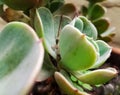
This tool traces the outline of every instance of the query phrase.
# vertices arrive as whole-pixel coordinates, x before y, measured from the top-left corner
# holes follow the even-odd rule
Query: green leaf
[[[102,84],[107,82],[113,78],[117,75],[117,73],[116,69],[112,68],[109,68],[105,69],[100,69],[85,73],[81,75],[77,75],[76,77],[81,81],[85,83],[87,83],[93,85],[97,85]]]
[[[81,31],[83,31],[83,24],[82,20],[78,17],[77,17],[75,18],[74,18],[70,24],[72,25]]]
[[[92,68],[96,68],[100,66],[107,60],[111,53],[112,49],[108,44],[101,40],[100,40],[96,41],[96,42],[99,48],[99,52],[100,56],[97,61],[92,67]]]
[[[40,68],[41,68],[44,54],[44,50],[41,42],[37,35],[36,35],[34,30],[32,28],[25,24],[20,22],[12,22],[8,24],[7,24],[4,29],[0,32],[0,95],[26,95],[29,91],[34,82],[36,77],[38,73]]]
[[[97,53],[95,48],[93,44],[87,40],[87,37],[83,34],[76,28],[71,25],[66,25],[63,29],[60,35],[59,50],[60,48],[61,61],[60,65],[64,68],[69,70],[70,71],[84,70],[87,69],[93,65],[96,61],[97,57]]]
[[[45,47],[47,51],[52,57],[56,58],[56,55],[54,50],[53,47],[55,47],[56,43],[55,35],[54,28],[54,21],[52,15],[48,9],[43,7],[42,7],[36,10],[36,16],[34,22],[34,26],[36,31],[40,38],[41,37],[42,37],[44,42]]]
[[[63,6],[64,3],[59,1],[53,1],[50,5],[50,9],[52,13],[54,12],[62,6]]]
[[[72,82],[69,77],[66,73],[62,74],[61,72],[55,72],[54,76],[56,81],[60,88],[61,89],[63,89],[61,90],[65,93],[63,94],[72,95],[90,95],[90,94],[83,92],[82,92],[75,87],[74,87]]]
[[[103,33],[109,28],[110,24],[109,20],[107,18],[104,18],[97,20],[93,22],[93,23],[97,29],[99,34],[99,35]]]
[[[59,36],[59,33],[64,26],[70,23],[71,19],[69,17],[62,15],[64,16],[56,15],[54,18],[54,29],[56,37]]]
[[[92,20],[95,20],[100,18],[104,15],[106,11],[105,7],[104,7],[101,5],[97,3],[97,4],[94,5],[91,9],[88,15],[89,17],[88,18]]]
[[[83,31],[80,31],[85,34],[89,37],[92,37],[93,39],[97,39],[97,34],[98,36],[97,31],[95,27],[92,23],[92,22],[89,21],[86,17],[82,16],[78,17],[83,21]]]
[[[66,4],[64,5],[57,10],[54,14],[55,15],[64,15],[68,16],[72,18],[75,16],[76,12],[76,7],[72,4]]]

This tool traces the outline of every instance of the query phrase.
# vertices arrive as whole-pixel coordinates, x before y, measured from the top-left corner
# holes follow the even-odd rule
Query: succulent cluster
[[[105,68],[99,69],[100,66],[104,64],[104,63],[110,55],[112,49],[107,43],[97,38],[100,36],[96,28],[91,22],[102,23],[98,20],[102,20],[100,14],[96,15],[94,20],[93,16],[94,16],[90,10],[90,15],[88,16],[91,21],[84,16],[75,16],[73,19],[69,18],[76,11],[75,7],[70,4],[64,5],[64,0],[50,0],[46,1],[46,0],[42,3],[45,7],[41,7],[37,8],[36,6],[36,2],[43,2],[39,0],[36,0],[35,6],[31,6],[34,1],[28,2],[32,4],[27,4],[25,0],[24,0],[24,4],[28,5],[17,5],[20,0],[13,2],[10,0],[0,0],[0,5],[5,4],[14,9],[21,10],[27,10],[32,8],[31,12],[34,13],[32,16],[28,17],[30,22],[28,25],[22,22],[12,22],[8,23],[0,33],[0,91],[0,95],[25,95],[29,93],[31,88],[35,82],[35,80],[41,81],[45,80],[50,77],[54,77],[55,80],[61,90],[62,93],[69,95],[91,95],[85,91],[87,90],[92,90],[92,86],[96,86],[101,85],[107,82],[113,78],[117,75],[117,70],[114,68]],[[98,3],[97,5],[95,0],[91,0],[90,2],[95,6],[91,10],[95,10],[95,12],[97,7],[101,12],[101,8]],[[70,11],[66,8],[71,8],[72,10]],[[98,2],[102,0],[97,0]],[[101,19],[96,19],[99,17]]]
[[[101,69],[93,70],[91,70],[97,68],[100,66],[105,62],[110,55],[111,51],[111,47],[108,44],[101,40],[97,40],[97,36],[98,34],[96,29],[92,23],[86,18],[82,16],[77,17],[70,21],[67,17],[56,16],[53,18],[51,13],[47,9],[43,8],[39,8],[36,12],[36,16],[34,25],[37,32],[40,37],[43,37],[43,39],[46,50],[52,57],[56,62],[57,66],[54,67],[59,70],[57,72],[55,70],[55,77],[56,81],[60,87],[65,93],[69,95],[73,95],[73,93],[78,93],[75,95],[81,95],[79,91],[76,92],[74,86],[72,86],[72,82],[71,78],[69,77],[73,76],[78,80],[84,83],[86,83],[92,85],[99,85],[104,83],[116,76],[117,72],[114,68]],[[69,81],[71,80],[71,82],[67,82]],[[67,88],[66,90],[64,89]]]
[[[116,34],[114,33],[115,27],[110,27],[110,22],[108,18],[104,17],[105,14],[107,10],[101,3],[102,2],[107,0],[86,0],[90,3],[89,4],[86,8],[86,6],[82,6],[82,7],[81,11],[83,15],[87,17],[88,19],[92,21],[92,22],[95,26],[97,28],[98,34],[98,39],[101,39],[107,42],[111,41],[113,36]]]

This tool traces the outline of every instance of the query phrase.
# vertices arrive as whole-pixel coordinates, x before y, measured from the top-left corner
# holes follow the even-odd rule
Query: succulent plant
[[[34,24],[35,29],[38,35],[43,38],[43,40],[46,51],[52,58],[57,63],[53,63],[55,67],[58,71],[55,70],[54,73],[55,79],[58,84],[63,91],[65,93],[69,95],[87,95],[87,93],[79,91],[75,85],[73,85],[73,83],[70,77],[73,76],[78,80],[84,83],[86,83],[90,85],[99,85],[103,84],[107,82],[117,75],[117,71],[113,68],[109,68],[103,69],[91,70],[100,67],[107,59],[110,55],[111,51],[111,47],[108,44],[101,40],[97,40],[97,36],[98,36],[97,30],[93,24],[86,18],[82,16],[77,17],[72,20],[65,16],[55,16],[53,17],[49,10],[45,8],[40,8],[36,10],[36,15],[35,19]],[[60,24],[56,22],[59,20]],[[96,78],[99,77],[98,79]]]
[[[104,17],[105,14],[107,10],[102,4],[99,4],[102,2],[107,0],[87,0],[89,3],[88,7],[84,6],[83,5],[81,11],[83,15],[87,17],[88,19],[92,21],[92,22],[95,26],[97,28],[98,34],[98,39],[101,39],[107,42],[111,41],[113,36],[116,34],[114,33],[115,27],[110,27],[110,22],[108,18]]]
[[[90,95],[89,91],[91,91],[94,86],[102,85],[109,81],[117,75],[117,70],[114,68],[103,68],[99,69],[104,63],[110,55],[112,48],[105,42],[99,39],[108,39],[113,35],[111,33],[112,29],[108,30],[109,24],[107,19],[101,17],[105,14],[105,9],[98,3],[105,0],[88,0],[90,4],[89,8],[83,6],[82,11],[85,16],[79,16],[76,11],[77,11],[74,5],[70,4],[64,4],[64,0],[44,0],[42,3],[42,0],[32,0],[28,2],[28,0],[20,1],[21,0],[16,1],[8,0],[0,0],[0,11],[1,15],[0,16],[4,16],[3,4],[9,5],[7,9],[6,8],[6,13],[8,13],[8,17],[12,17],[12,21],[16,20],[21,22],[12,22],[8,23],[0,33],[0,90],[0,95],[25,95],[29,93],[32,87],[36,80],[39,81],[44,81],[50,77],[52,77],[60,88],[62,93],[69,95]],[[21,13],[8,8],[10,7],[16,10],[21,10],[25,12],[31,11],[30,15],[26,16],[23,12]],[[19,15],[17,17],[13,17],[9,13]],[[43,7],[37,8],[41,2]],[[23,21],[21,18],[22,15]],[[26,24],[22,22],[26,22]]]

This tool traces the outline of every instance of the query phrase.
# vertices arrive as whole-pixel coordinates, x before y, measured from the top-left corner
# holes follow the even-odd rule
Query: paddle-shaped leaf
[[[55,46],[56,42],[54,41],[56,41],[55,36],[54,27],[54,23],[52,15],[48,9],[43,7],[42,7],[36,10],[36,16],[34,22],[34,26],[38,35],[40,36],[38,37],[43,37],[44,44],[46,49],[49,53],[49,54],[55,58],[56,58],[56,55],[53,49],[51,49]]]
[[[78,17],[83,21],[83,31],[80,31],[85,34],[89,37],[92,37],[93,39],[97,39],[97,34],[98,36],[97,31],[95,27],[88,19],[83,16]]]
[[[108,68],[104,69],[100,69],[88,72],[81,75],[76,75],[76,76],[80,81],[93,85],[97,85],[102,84],[107,82],[113,78],[117,75],[117,73],[116,69],[112,68]]]
[[[64,75],[60,72],[55,72],[55,75],[54,76],[56,81],[60,88],[61,89],[63,89],[61,90],[65,93],[63,94],[72,95],[90,95],[90,94],[83,92],[82,92],[75,87],[74,87],[72,82],[69,77],[65,72]]]
[[[110,24],[109,20],[107,18],[104,18],[97,20],[93,22],[93,23],[97,29],[98,33],[101,34],[103,33],[109,28]]]
[[[54,14],[57,15],[64,15],[68,16],[72,18],[75,16],[76,12],[76,7],[72,4],[66,4],[64,5],[57,10]]]
[[[51,1],[50,8],[51,12],[53,13],[54,12],[61,7],[64,3],[63,1],[53,1],[52,3]]]
[[[99,4],[95,4],[93,7],[92,9],[91,7],[91,9],[88,15],[89,15],[89,19],[94,20],[101,18],[104,14],[105,14],[106,10],[104,7]]]
[[[74,18],[72,22],[70,24],[72,25],[81,31],[83,31],[83,23],[81,19],[77,17],[75,18]]]
[[[9,23],[0,33],[0,95],[26,95],[32,86],[36,76],[38,74],[40,67],[41,69],[43,59],[44,51],[41,41],[39,39],[32,28],[25,24],[20,22],[11,22],[13,23]]]
[[[83,70],[87,69],[92,66],[95,62],[97,58],[97,54],[96,49],[92,43],[88,41],[86,36],[83,34],[76,28],[71,25],[66,25],[63,29],[60,35],[60,39],[59,46],[61,58],[61,63],[59,63],[63,66],[62,67],[71,71]]]
[[[99,52],[100,56],[97,61],[92,67],[92,68],[96,68],[100,66],[107,60],[111,53],[112,49],[108,44],[101,40],[97,40],[96,42],[99,48]]]

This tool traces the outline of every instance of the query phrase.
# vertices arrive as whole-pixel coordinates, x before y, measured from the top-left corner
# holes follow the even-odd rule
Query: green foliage
[[[56,62],[55,68],[59,70],[64,69],[68,74],[67,76],[60,72],[56,72],[54,76],[56,81],[60,87],[64,92],[65,93],[73,95],[75,89],[83,89],[80,87],[84,85],[82,85],[80,86],[77,84],[72,82],[71,78],[70,78],[69,74],[71,74],[76,77],[76,79],[81,81],[84,83],[82,84],[86,83],[94,85],[102,84],[105,83],[110,80],[114,77],[116,76],[117,72],[115,69],[100,69],[93,71],[95,70],[89,70],[92,68],[97,68],[103,64],[107,59],[110,55],[111,51],[111,47],[106,43],[100,40],[97,40],[97,31],[93,24],[87,19],[86,18],[82,16],[74,18],[70,23],[70,19],[65,16],[55,16],[53,21],[52,15],[47,9],[43,8],[40,8],[36,11],[39,11],[39,15],[37,12],[37,17],[41,17],[41,19],[35,19],[35,26],[38,34],[42,34],[46,33],[52,40],[52,38],[57,42],[54,44],[54,48],[46,46],[44,47],[48,48],[47,51],[53,58]],[[40,14],[45,14],[50,16],[48,20],[47,19],[48,22],[51,21],[51,23],[44,24],[45,20],[45,15],[43,16]],[[49,48],[53,49],[56,55],[56,57],[53,56],[48,50]],[[53,28],[49,28],[49,33],[48,31],[47,33],[48,29],[43,29],[45,30],[41,31],[42,27],[47,28],[53,24],[54,21],[54,23]],[[79,91],[75,94],[78,95],[83,95],[81,94],[80,94],[82,90]],[[45,40],[46,38],[46,36],[42,35],[41,36],[45,42],[44,38]],[[99,74],[99,80],[94,80],[95,77],[98,77]],[[63,87],[69,88],[66,91],[64,88]],[[53,30],[54,31],[50,31],[50,29],[53,29]],[[109,77],[108,75],[109,73]],[[82,79],[83,77],[83,81]],[[105,81],[104,79],[105,77]]]
[[[95,62],[97,58],[96,50],[92,44],[88,41],[84,34],[80,33],[80,31],[79,31],[75,28],[72,26],[69,25],[65,26],[60,35],[60,40],[59,45],[60,49],[61,61],[63,62],[59,63],[63,65],[63,68],[65,68],[71,71],[74,71],[87,69],[92,66]],[[86,59],[87,57],[87,61]]]
[[[104,16],[106,12],[106,8],[100,4],[102,2],[106,0],[86,0],[90,3],[89,4],[86,8],[86,6],[82,6],[81,10],[82,14],[83,15],[87,17],[95,26],[98,32],[98,39],[101,39],[107,42],[111,41],[114,34],[113,30],[114,32],[113,27],[111,30],[110,25],[110,21],[104,17]],[[108,34],[106,35],[103,37],[102,34],[102,33]],[[109,34],[105,33],[109,31],[110,31]]]
[[[27,0],[23,1],[19,0],[14,2],[11,0],[1,0],[0,4],[4,4],[9,5],[7,6],[16,10],[21,10],[25,12],[32,12],[27,14],[29,21],[30,21],[29,26],[21,22],[12,22],[7,25],[0,33],[0,90],[0,95],[23,95],[28,94],[35,80],[36,75],[39,81],[43,81],[50,77],[54,77],[58,85],[64,94],[73,95],[90,95],[86,91],[90,91],[93,89],[91,85],[101,85],[107,82],[116,76],[117,72],[115,68],[110,68],[98,69],[107,59],[110,55],[112,49],[108,44],[100,39],[107,39],[107,41],[113,36],[112,31],[113,29],[108,30],[109,26],[108,19],[102,18],[105,13],[105,8],[101,5],[97,3],[106,0],[88,0],[90,5],[88,7],[82,6],[82,12],[86,17],[82,16],[78,16],[76,7],[72,4],[64,4],[64,0],[44,0],[43,2],[40,0],[31,0],[28,2]],[[3,5],[1,5],[0,12],[4,14]],[[43,42],[44,47],[45,51],[45,56],[44,53],[43,47],[41,42]],[[45,7],[39,7],[43,5]],[[96,77],[100,77],[97,80]]]
[[[34,24],[36,25],[34,25],[37,33],[38,33],[39,37],[43,37],[44,43],[45,46],[48,52],[55,58],[56,58],[56,56],[55,52],[52,48],[54,47],[56,43],[55,39],[54,24],[53,18],[52,15],[48,9],[44,8],[39,8],[41,9],[36,10],[36,16]]]
[[[33,84],[33,82],[38,73],[39,69],[41,68],[44,55],[44,52],[42,44],[39,39],[35,32],[32,28],[27,25],[23,23],[17,22],[12,22],[8,24],[7,24],[4,29],[0,32],[0,70],[0,94],[3,95],[24,95],[28,93]]]

